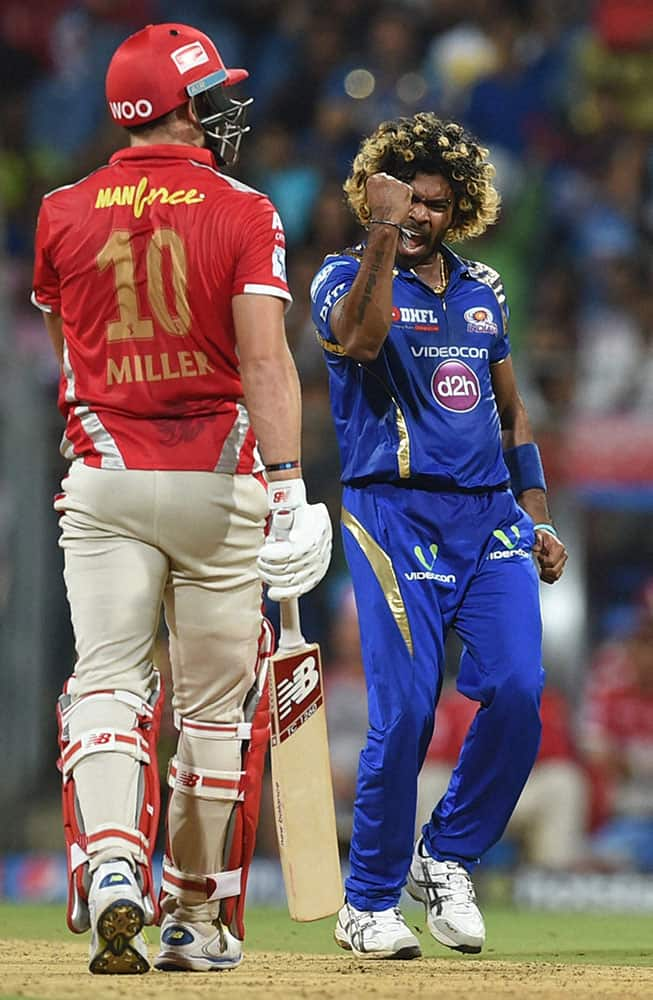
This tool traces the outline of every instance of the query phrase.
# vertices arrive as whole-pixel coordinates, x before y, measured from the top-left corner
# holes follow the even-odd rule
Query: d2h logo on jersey
[[[440,364],[434,371],[431,382],[431,391],[437,403],[445,409],[454,412],[468,412],[475,408],[480,399],[480,386],[478,378],[474,370],[462,360],[448,360]]]

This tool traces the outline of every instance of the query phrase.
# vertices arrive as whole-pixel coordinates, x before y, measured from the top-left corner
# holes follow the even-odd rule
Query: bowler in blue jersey
[[[360,957],[411,959],[422,954],[398,907],[402,887],[425,905],[429,931],[442,945],[464,952],[480,952],[485,940],[484,924],[470,876],[483,854],[501,837],[537,756],[541,731],[539,707],[543,681],[539,579],[552,584],[561,576],[568,555],[552,524],[540,456],[516,382],[510,352],[508,306],[500,276],[488,265],[460,257],[447,246],[479,235],[498,218],[499,200],[487,151],[457,123],[422,113],[381,124],[362,144],[344,187],[350,207],[367,231],[364,243],[326,258],[311,287],[313,316],[328,367],[331,401],[343,468],[342,534],[357,601],[368,698],[369,736],[360,757],[345,904],[337,917],[336,941]],[[431,738],[442,684],[445,638],[452,628],[463,642],[457,689],[480,704],[446,791],[413,845],[418,776]]]

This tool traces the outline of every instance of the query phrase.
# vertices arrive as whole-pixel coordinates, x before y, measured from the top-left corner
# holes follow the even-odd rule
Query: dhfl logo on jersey
[[[400,307],[393,305],[391,314],[393,324],[411,325],[416,331],[437,331],[439,328],[439,319],[437,314],[434,310],[427,308]]]
[[[480,387],[477,375],[465,362],[449,360],[442,363],[435,369],[431,382],[431,391],[437,403],[445,409],[454,412],[468,412],[475,408],[480,399]]]
[[[498,327],[490,310],[481,306],[468,308],[464,313],[464,318],[467,323],[467,332],[486,333],[496,335],[498,332]]]

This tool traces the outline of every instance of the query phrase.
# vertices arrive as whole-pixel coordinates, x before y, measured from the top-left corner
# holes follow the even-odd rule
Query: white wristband
[[[292,510],[298,507],[306,505],[306,490],[304,481],[300,478],[275,481],[268,483],[268,498],[270,511],[273,513],[278,510]]]

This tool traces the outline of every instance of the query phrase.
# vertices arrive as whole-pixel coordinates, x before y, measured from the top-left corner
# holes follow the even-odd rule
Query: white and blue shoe
[[[142,894],[130,865],[125,860],[115,860],[100,865],[94,873],[88,899],[91,933],[89,970],[95,974],[138,974],[147,972],[150,968],[147,956],[147,948],[142,932],[145,917]]]
[[[452,860],[438,861],[429,856],[421,837],[415,847],[407,882],[408,893],[415,899],[424,903],[428,928],[433,938],[446,947],[468,954],[476,954],[481,951],[485,941],[485,928],[483,918],[477,904],[473,883],[466,869],[460,864]]]
[[[410,960],[421,957],[421,951],[418,941],[408,927],[398,907],[391,908],[380,911],[359,911],[346,900],[339,912],[334,934],[336,943],[342,948],[351,952],[359,958],[376,959]]]
[[[239,965],[243,959],[242,944],[219,920],[213,922],[191,923],[179,921],[168,915],[163,920],[161,931],[161,949],[154,963],[156,969],[162,971],[176,971],[205,972],[229,970]]]

